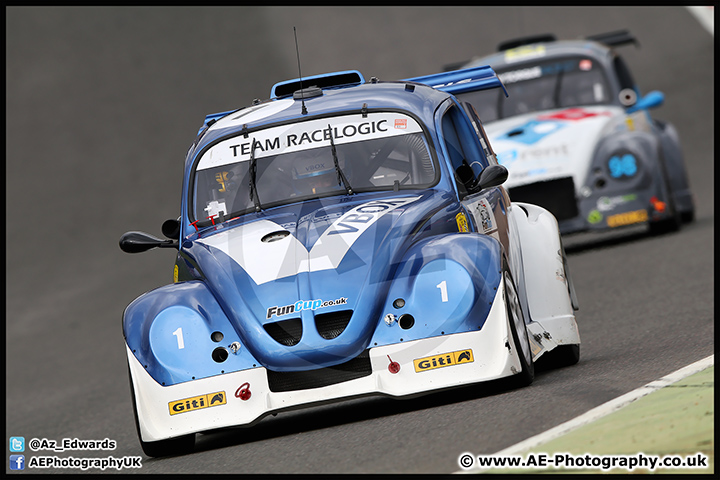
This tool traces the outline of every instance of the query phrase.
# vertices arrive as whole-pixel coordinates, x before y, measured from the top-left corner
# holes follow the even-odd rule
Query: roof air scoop
[[[306,85],[312,85],[319,89],[341,88],[365,83],[365,79],[359,71],[353,70],[348,71],[336,72],[307,77],[303,77],[301,82],[300,78],[285,81],[277,83],[272,87],[271,94],[271,98],[280,98],[292,95],[295,97],[295,92],[303,88],[302,82]]]

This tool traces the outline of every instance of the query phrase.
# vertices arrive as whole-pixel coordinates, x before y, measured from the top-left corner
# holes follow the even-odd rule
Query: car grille
[[[365,350],[360,355],[345,363],[329,367],[305,371],[283,372],[278,372],[267,369],[267,375],[269,387],[272,392],[284,392],[317,388],[336,384],[367,376],[372,373],[369,350]]]
[[[334,339],[342,333],[348,324],[352,315],[352,310],[345,310],[315,315],[315,322],[318,333],[325,339]]]
[[[557,179],[529,184],[511,188],[508,191],[510,197],[513,202],[524,202],[540,206],[548,210],[555,216],[558,221],[564,220],[576,217],[579,213],[575,193],[574,183],[572,177],[566,177]]]
[[[264,327],[267,333],[277,342],[284,345],[291,346],[296,345],[300,340],[302,336],[302,323],[300,318],[294,318],[272,323],[265,324]]]

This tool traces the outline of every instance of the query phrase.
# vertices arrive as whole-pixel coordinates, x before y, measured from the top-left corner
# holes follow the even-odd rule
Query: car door
[[[494,154],[478,120],[474,120],[454,101],[443,114],[441,121],[442,146],[445,151],[453,170],[458,196],[465,210],[469,214],[477,232],[494,237],[501,243],[505,251],[509,252],[509,238],[507,213],[510,202],[505,189],[500,186],[480,190],[479,179],[482,171],[492,163],[497,164]]]

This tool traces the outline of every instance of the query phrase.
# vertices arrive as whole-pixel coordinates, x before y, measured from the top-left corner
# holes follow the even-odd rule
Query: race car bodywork
[[[209,115],[186,156],[180,218],[163,223],[164,241],[142,232],[127,232],[120,240],[121,249],[132,254],[156,247],[178,249],[173,283],[141,295],[124,310],[123,325],[138,434],[145,454],[158,457],[191,449],[195,433],[253,424],[270,413],[366,395],[404,397],[506,377],[522,386],[532,382],[535,361],[543,355],[565,365],[578,362],[580,340],[574,314],[577,307],[555,218],[547,210],[531,204],[511,203],[502,186],[508,171],[498,164],[477,124],[453,95],[413,82],[367,81],[354,70],[302,79],[275,84],[270,99],[235,111]],[[502,86],[490,68],[475,69],[478,89]]]
[[[644,223],[649,225],[650,231],[659,233],[678,229],[683,221],[688,222],[694,220],[694,204],[688,181],[677,131],[672,124],[651,118],[648,110],[663,104],[663,94],[654,90],[643,97],[624,62],[613,47],[636,41],[628,32],[620,31],[572,41],[556,41],[552,34],[512,40],[501,44],[498,53],[466,62],[464,68],[490,64],[510,93],[507,98],[495,91],[464,88],[458,71],[414,79],[454,93],[461,102],[469,102],[475,107],[496,152],[499,163],[509,168],[509,178],[505,185],[513,201],[529,202],[545,207],[556,216],[562,233],[604,230]],[[449,85],[445,77],[453,77]]]

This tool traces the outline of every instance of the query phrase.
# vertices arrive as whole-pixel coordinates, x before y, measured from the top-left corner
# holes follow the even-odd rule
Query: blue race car
[[[583,40],[558,40],[552,35],[541,35],[511,40],[500,44],[497,53],[464,63],[464,69],[487,64],[494,69],[509,93],[508,98],[496,91],[474,89],[463,82],[456,72],[416,79],[455,94],[460,101],[471,103],[477,110],[501,164],[509,169],[509,177],[505,185],[512,200],[541,205],[555,215],[562,233],[609,230],[628,225],[646,224],[652,234],[678,230],[682,223],[694,220],[695,210],[677,131],[672,124],[652,118],[647,110],[661,105],[665,99],[662,93],[654,91],[642,96],[625,63],[614,47],[637,42],[626,30],[587,37]],[[448,74],[455,79],[451,85],[444,79]]]
[[[208,116],[186,156],[180,217],[163,223],[164,240],[141,232],[127,232],[119,241],[123,252],[136,253],[156,247],[177,249],[173,283],[141,295],[124,310],[123,323],[135,415],[141,446],[149,457],[192,451],[195,433],[253,424],[272,412],[369,395],[403,397],[502,378],[518,386],[532,382],[535,362],[541,355],[560,366],[578,362],[580,340],[574,313],[577,307],[556,220],[547,210],[531,204],[511,203],[502,185],[508,173],[497,161],[473,109],[459,103],[453,95],[419,83],[367,81],[355,70],[280,82],[272,88],[270,99],[236,110]],[[502,87],[492,68],[473,68],[470,83],[481,89]]]

